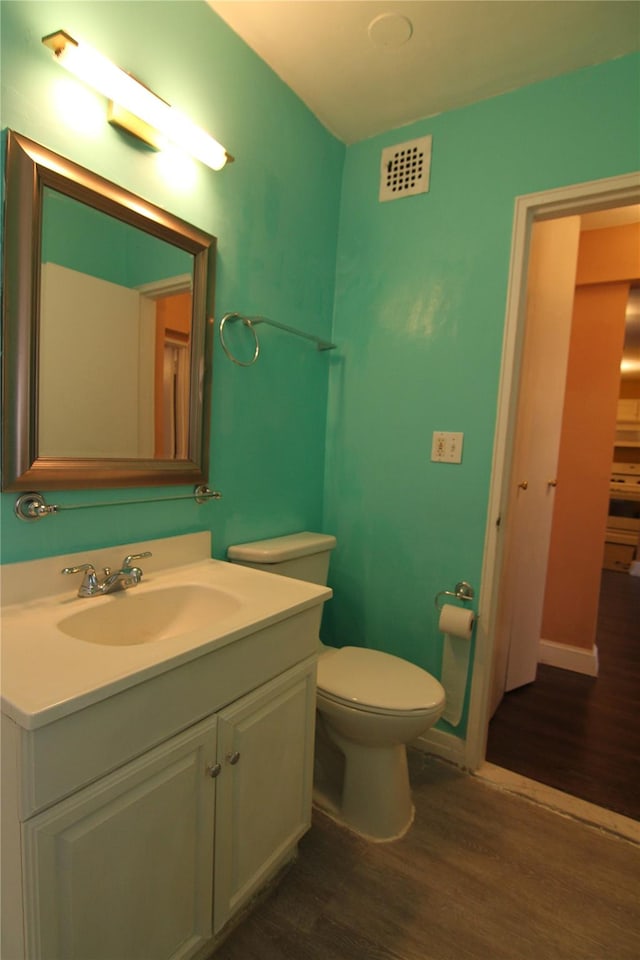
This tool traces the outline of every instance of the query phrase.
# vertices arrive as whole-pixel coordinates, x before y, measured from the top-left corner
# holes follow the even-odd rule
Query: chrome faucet
[[[139,554],[127,555],[118,571],[112,572],[108,566],[103,569],[104,579],[100,581],[96,573],[94,565],[90,563],[84,563],[77,566],[62,568],[61,573],[65,575],[82,572],[85,574],[78,591],[78,597],[89,597],[100,596],[135,586],[139,583],[143,575],[142,569],[132,565],[135,561],[153,556],[151,552],[147,551]]]

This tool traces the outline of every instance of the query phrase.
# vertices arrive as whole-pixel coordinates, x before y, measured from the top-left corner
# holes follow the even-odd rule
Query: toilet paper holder
[[[475,595],[473,587],[466,581],[459,581],[455,586],[454,591],[443,590],[437,593],[434,599],[434,603],[436,610],[440,611],[440,606],[438,602],[441,596],[447,596],[454,597],[463,601],[469,601],[473,599]]]

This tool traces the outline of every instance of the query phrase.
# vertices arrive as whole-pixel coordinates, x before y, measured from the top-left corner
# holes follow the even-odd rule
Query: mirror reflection
[[[11,130],[7,133],[3,320],[3,381],[2,490],[52,490],[207,482],[212,325],[206,321],[213,308],[215,238],[130,192]]]
[[[43,191],[40,290],[40,360],[38,374],[38,456],[45,457],[185,459],[188,451],[193,255],[48,187]]]

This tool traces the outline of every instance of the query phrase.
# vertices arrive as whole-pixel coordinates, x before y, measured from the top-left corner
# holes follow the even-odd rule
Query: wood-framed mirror
[[[7,136],[4,253],[2,490],[48,490],[200,483],[207,482],[212,335],[212,313],[216,239],[133,194],[11,130]]]

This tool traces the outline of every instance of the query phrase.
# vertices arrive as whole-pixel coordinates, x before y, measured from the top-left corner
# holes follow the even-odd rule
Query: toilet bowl
[[[314,798],[318,804],[351,829],[368,838],[380,841],[395,839],[403,835],[412,823],[414,814],[407,764],[406,746],[427,730],[442,714],[445,704],[445,692],[439,681],[420,668],[396,656],[380,651],[350,646],[339,648],[326,647],[319,642],[317,691],[318,733],[316,740],[317,768],[324,770],[314,785]],[[326,584],[330,552],[335,545],[335,538],[319,534],[303,533],[229,547],[227,555],[230,560],[270,572]],[[330,750],[339,751],[341,762],[331,762]]]
[[[325,648],[319,657],[317,704],[327,735],[345,756],[345,763],[338,810],[341,819],[359,833],[376,840],[389,840],[402,836],[411,825],[414,813],[408,773],[406,746],[427,730],[443,713],[446,696],[441,684],[425,671],[395,656],[379,651],[348,646],[340,649]]]

